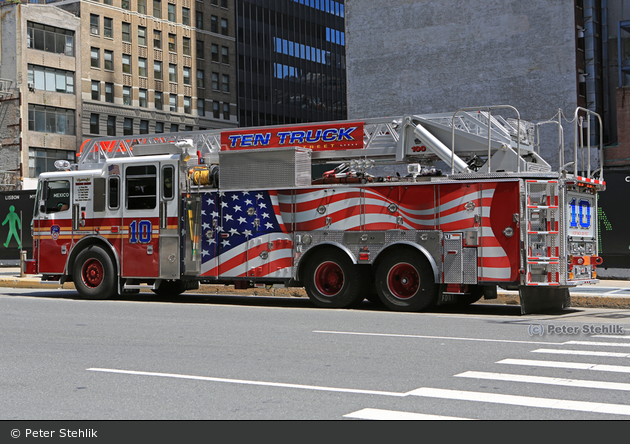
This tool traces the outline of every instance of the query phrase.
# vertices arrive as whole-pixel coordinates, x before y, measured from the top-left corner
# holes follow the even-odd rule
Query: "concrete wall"
[[[356,118],[454,111],[462,107],[508,104],[516,107],[524,119],[535,121],[551,118],[561,108],[571,117],[577,105],[575,21],[574,0],[549,1],[545,0],[480,1],[470,0],[411,0],[392,2],[388,0],[346,0],[346,29],[348,96],[348,118]],[[557,167],[557,131],[549,127],[550,144],[542,156]],[[566,126],[565,133],[572,141],[573,126]],[[572,158],[572,151],[567,150],[565,156]]]

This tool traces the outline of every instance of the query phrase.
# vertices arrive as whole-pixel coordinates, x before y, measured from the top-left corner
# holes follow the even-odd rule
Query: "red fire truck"
[[[539,126],[522,120],[513,106],[495,106],[438,114],[307,124],[92,139],[84,142],[76,165],[60,160],[57,171],[40,174],[33,223],[34,258],[25,262],[26,273],[42,274],[42,281],[52,283],[73,282],[81,297],[98,300],[148,287],[159,295],[172,295],[198,288],[200,283],[229,284],[241,289],[256,286],[302,286],[317,307],[351,308],[366,298],[394,310],[414,311],[445,303],[470,304],[482,298],[496,298],[497,286],[519,291],[523,313],[568,306],[570,287],[596,282],[596,266],[602,262],[598,254],[597,192],[605,188],[602,170],[591,171],[591,146],[576,134],[574,162],[564,163],[563,140],[559,137],[561,171],[554,171],[540,155]],[[314,165],[332,164],[322,177],[311,177]],[[516,111],[517,119],[506,119],[499,113]],[[600,117],[588,110],[575,111],[588,114],[590,121]],[[602,144],[592,153],[601,155]]]

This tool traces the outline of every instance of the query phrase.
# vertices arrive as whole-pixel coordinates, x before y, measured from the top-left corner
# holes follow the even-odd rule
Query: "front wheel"
[[[401,250],[387,256],[378,265],[375,276],[375,286],[381,300],[388,308],[397,311],[417,311],[425,309],[435,304],[437,300],[437,288],[432,269],[426,259],[418,252],[407,250]]]
[[[110,257],[103,248],[96,246],[90,246],[79,253],[74,263],[73,276],[75,287],[80,295],[86,299],[98,300],[107,299],[117,294],[116,283],[116,275],[112,261]]]
[[[362,274],[357,266],[341,251],[330,249],[325,249],[314,253],[308,260],[304,274],[304,286],[308,296],[317,307],[346,308],[359,304],[365,296],[363,292],[365,288],[361,278]]]

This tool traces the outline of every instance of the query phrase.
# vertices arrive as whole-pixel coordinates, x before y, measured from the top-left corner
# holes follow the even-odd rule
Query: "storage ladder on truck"
[[[497,297],[497,287],[519,291],[522,313],[569,306],[569,288],[596,281],[596,266],[601,263],[597,247],[597,192],[605,188],[602,170],[591,171],[591,145],[574,144],[574,162],[564,164],[563,138],[559,137],[561,171],[554,171],[541,156],[537,125],[522,121],[513,106],[468,108],[449,113],[333,122],[92,139],[84,142],[76,165],[59,162],[60,171],[40,174],[33,225],[34,257],[26,262],[27,273],[42,273],[42,281],[57,284],[72,280],[82,297],[100,299],[148,288],[163,296],[198,288],[200,283],[231,284],[240,289],[255,286],[303,286],[314,304],[323,307],[354,307],[365,298],[399,311],[423,310],[440,303],[466,304]],[[319,164],[333,164],[321,178],[312,178],[312,167]],[[592,112],[578,108],[577,113],[600,119]],[[586,153],[589,162],[578,162],[578,153]],[[517,118],[505,119],[500,112],[513,112]],[[393,165],[407,170],[386,174]],[[600,165],[602,144],[597,149]]]

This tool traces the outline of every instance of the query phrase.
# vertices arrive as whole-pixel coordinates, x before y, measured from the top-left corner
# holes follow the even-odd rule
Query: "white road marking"
[[[575,387],[626,391],[630,391],[630,383],[623,383],[599,381],[571,379],[511,374],[484,372],[468,371],[453,376],[458,377],[492,380],[516,382],[553,385]]]
[[[407,412],[366,408],[343,416],[347,418],[374,420],[469,420],[468,418],[464,418],[445,416],[427,414],[423,414]]]
[[[564,354],[569,355],[591,356],[606,357],[613,357],[630,358],[630,353],[607,352],[591,351],[569,350],[543,349],[531,350],[532,353]]]
[[[407,396],[407,393],[354,389],[294,384],[258,381],[210,377],[165,373],[136,371],[112,369],[98,368],[87,368],[88,371],[133,375],[161,377],[218,382],[237,384],[290,388],[322,391],[339,392],[361,394],[401,397]]]
[[[434,336],[413,335],[397,334],[370,333],[358,332],[327,331],[317,331],[317,330],[312,333],[336,334],[347,335],[373,336],[388,337],[414,338],[425,339],[454,340],[469,341],[488,342],[511,343],[536,344],[539,345],[544,344],[559,345],[566,344],[564,343],[535,341],[503,340],[499,339],[473,338],[454,337]]]
[[[593,335],[590,337],[595,338],[602,338],[619,339],[623,339],[630,340],[630,335]]]
[[[622,415],[630,415],[630,405],[597,403],[593,402],[576,401],[547,398],[541,398],[478,392],[465,391],[445,389],[425,388],[420,388],[408,393],[414,396],[447,399],[465,401],[484,402],[511,405],[576,411]]]
[[[526,366],[543,367],[560,368],[577,369],[609,372],[630,373],[630,366],[607,365],[586,363],[563,362],[557,361],[526,360],[520,359],[503,359],[503,360],[495,362],[499,364],[506,364]]]
[[[398,397],[414,396],[495,403],[535,407],[624,415],[630,415],[630,405],[611,404],[575,401],[556,399],[528,397],[520,396],[431,388],[419,388],[406,393],[340,388],[332,387],[245,380],[220,378],[177,374],[98,368],[88,368],[87,371],[144,376],[160,377],[251,385],[323,391]]]
[[[565,345],[580,345],[603,346],[611,346],[626,347],[630,347],[630,343],[629,342],[625,343],[613,342],[600,342],[580,341],[568,341],[562,344]]]

